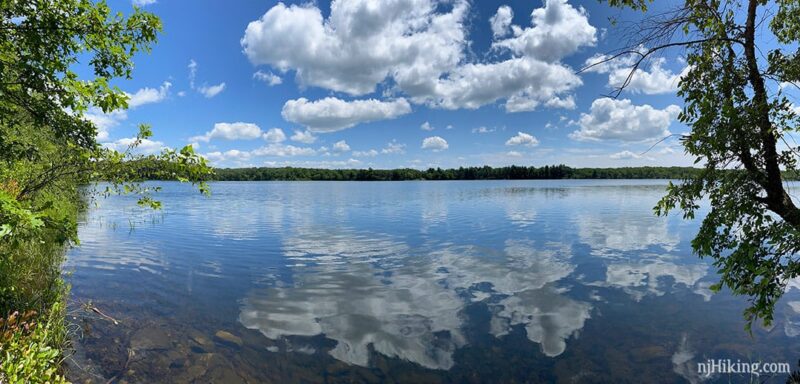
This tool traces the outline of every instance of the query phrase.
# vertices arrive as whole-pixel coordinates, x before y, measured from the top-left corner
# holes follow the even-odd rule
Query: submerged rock
[[[223,330],[220,330],[215,333],[215,339],[218,343],[225,344],[231,346],[242,347],[243,343],[241,338]]]
[[[652,360],[657,359],[665,359],[672,355],[667,349],[662,346],[656,345],[652,345],[650,346],[646,346],[634,349],[631,352],[631,356],[634,361],[640,362]]]
[[[130,340],[130,347],[134,350],[138,351],[147,350],[164,350],[172,348],[171,336],[165,329],[156,327],[149,327],[147,328],[143,328],[133,333]]]
[[[201,350],[199,351],[208,352],[212,350],[214,346],[213,342],[204,336],[199,334],[194,334],[190,336],[190,340],[196,344],[195,348]]]

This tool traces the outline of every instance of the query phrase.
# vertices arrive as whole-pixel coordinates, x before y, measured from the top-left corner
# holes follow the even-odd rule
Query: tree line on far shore
[[[548,165],[540,167],[513,166],[499,167],[484,166],[480,167],[463,167],[446,169],[438,168],[431,168],[424,170],[408,168],[392,169],[326,169],[283,167],[278,168],[264,167],[216,169],[214,179],[220,181],[260,181],[281,180],[382,181],[425,180],[500,180],[509,179],[513,180],[534,179],[683,179],[695,176],[701,169],[689,167],[633,167],[611,168],[575,168],[564,165]]]

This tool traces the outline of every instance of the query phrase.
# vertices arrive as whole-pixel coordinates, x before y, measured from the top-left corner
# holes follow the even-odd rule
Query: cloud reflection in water
[[[485,300],[492,309],[492,333],[499,337],[507,334],[511,326],[524,325],[531,340],[541,344],[544,354],[554,356],[564,352],[567,339],[582,327],[590,312],[591,305],[570,299],[550,285],[574,271],[567,249],[552,246],[536,249],[531,243],[508,241],[502,252],[470,247],[450,247],[414,256],[406,245],[386,235],[361,235],[349,230],[336,233],[308,232],[286,239],[284,250],[294,274],[290,285],[277,284],[252,293],[243,300],[240,321],[248,328],[257,329],[272,340],[287,336],[311,336],[322,334],[338,343],[329,353],[335,358],[356,365],[366,366],[369,362],[369,347],[386,356],[400,358],[432,369],[448,369],[453,366],[453,351],[467,343],[462,331],[465,321],[462,311],[471,301]]]

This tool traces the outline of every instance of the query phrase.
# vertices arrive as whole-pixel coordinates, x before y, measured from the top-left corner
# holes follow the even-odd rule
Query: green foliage
[[[63,317],[63,302],[56,301],[46,316],[37,316],[37,312],[31,311],[22,314],[15,312],[0,321],[0,382],[12,384],[43,383],[67,383],[58,368],[62,359],[60,348],[65,336]]]
[[[647,11],[648,4],[654,0],[607,0],[610,6],[615,7],[626,7],[631,8],[636,10]],[[598,1],[603,2],[603,0]]]
[[[127,108],[127,94],[111,84],[115,79],[132,77],[134,54],[149,51],[161,28],[161,21],[154,15],[135,8],[130,14],[113,13],[105,1],[83,0],[0,0],[0,316],[31,311],[37,314],[31,326],[0,340],[2,367],[0,382],[59,382],[60,348],[64,346],[63,287],[60,272],[65,247],[77,241],[77,216],[88,196],[82,195],[81,186],[96,180],[109,181],[110,188],[100,195],[115,193],[139,194],[141,205],[157,208],[161,205],[152,195],[158,189],[140,184],[147,178],[176,179],[197,184],[203,193],[209,193],[203,181],[212,173],[204,160],[189,147],[178,150],[168,149],[157,155],[144,155],[137,152],[138,145],[153,134],[150,127],[143,125],[133,143],[123,153],[104,148],[96,140],[97,128],[83,116],[90,107],[107,112]],[[91,74],[81,77],[78,72]]]
[[[797,130],[798,117],[791,104],[779,89],[778,84],[799,84],[800,72],[797,44],[800,39],[800,6],[796,0],[778,0],[768,7],[766,1],[702,1],[688,0],[676,10],[646,20],[641,28],[643,41],[637,43],[647,48],[641,59],[670,47],[683,47],[690,70],[680,81],[679,94],[686,102],[679,120],[691,127],[691,132],[682,139],[685,149],[704,168],[679,184],[670,185],[668,193],[655,208],[657,214],[666,214],[675,209],[680,210],[687,219],[694,217],[703,199],[710,201],[710,210],[692,244],[697,255],[712,258],[720,274],[720,281],[714,288],[728,287],[733,293],[749,296],[752,305],[745,311],[748,330],[757,319],[771,324],[775,304],[785,290],[787,281],[800,276],[800,211],[785,187],[784,181],[797,176],[798,147],[786,138]],[[643,1],[612,1],[611,5],[646,9]]]
[[[686,167],[639,167],[617,168],[573,168],[563,165],[554,166],[532,167],[513,166],[494,168],[488,166],[478,167],[462,167],[455,169],[430,168],[426,170],[408,169],[410,168],[385,170],[377,169],[319,169],[286,167],[282,168],[251,168],[217,169],[213,178],[222,181],[306,180],[379,181],[422,180],[477,180],[540,179],[676,179],[688,177],[700,170]]]

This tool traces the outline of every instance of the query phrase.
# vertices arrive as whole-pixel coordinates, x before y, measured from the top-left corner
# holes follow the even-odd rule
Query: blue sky
[[[192,143],[217,166],[295,166],[347,168],[441,167],[563,164],[579,166],[691,165],[673,139],[642,155],[656,140],[688,129],[675,120],[682,104],[675,94],[676,82],[685,67],[680,51],[672,51],[646,65],[617,100],[604,97],[625,71],[624,62],[597,67],[591,72],[576,74],[578,68],[628,41],[621,28],[610,26],[609,17],[631,22],[642,16],[638,13],[610,9],[597,1],[551,0],[508,1],[424,0],[347,0],[314,2],[133,0],[163,20],[164,30],[151,54],[138,56],[132,80],[119,80],[115,84],[131,95],[131,109],[106,115],[91,110],[90,117],[100,127],[99,140],[110,147],[123,147],[134,134],[138,123],[150,123],[156,135],[142,146],[142,151],[156,151],[165,146],[178,147]],[[134,5],[128,0],[110,1],[112,9],[129,12]]]

